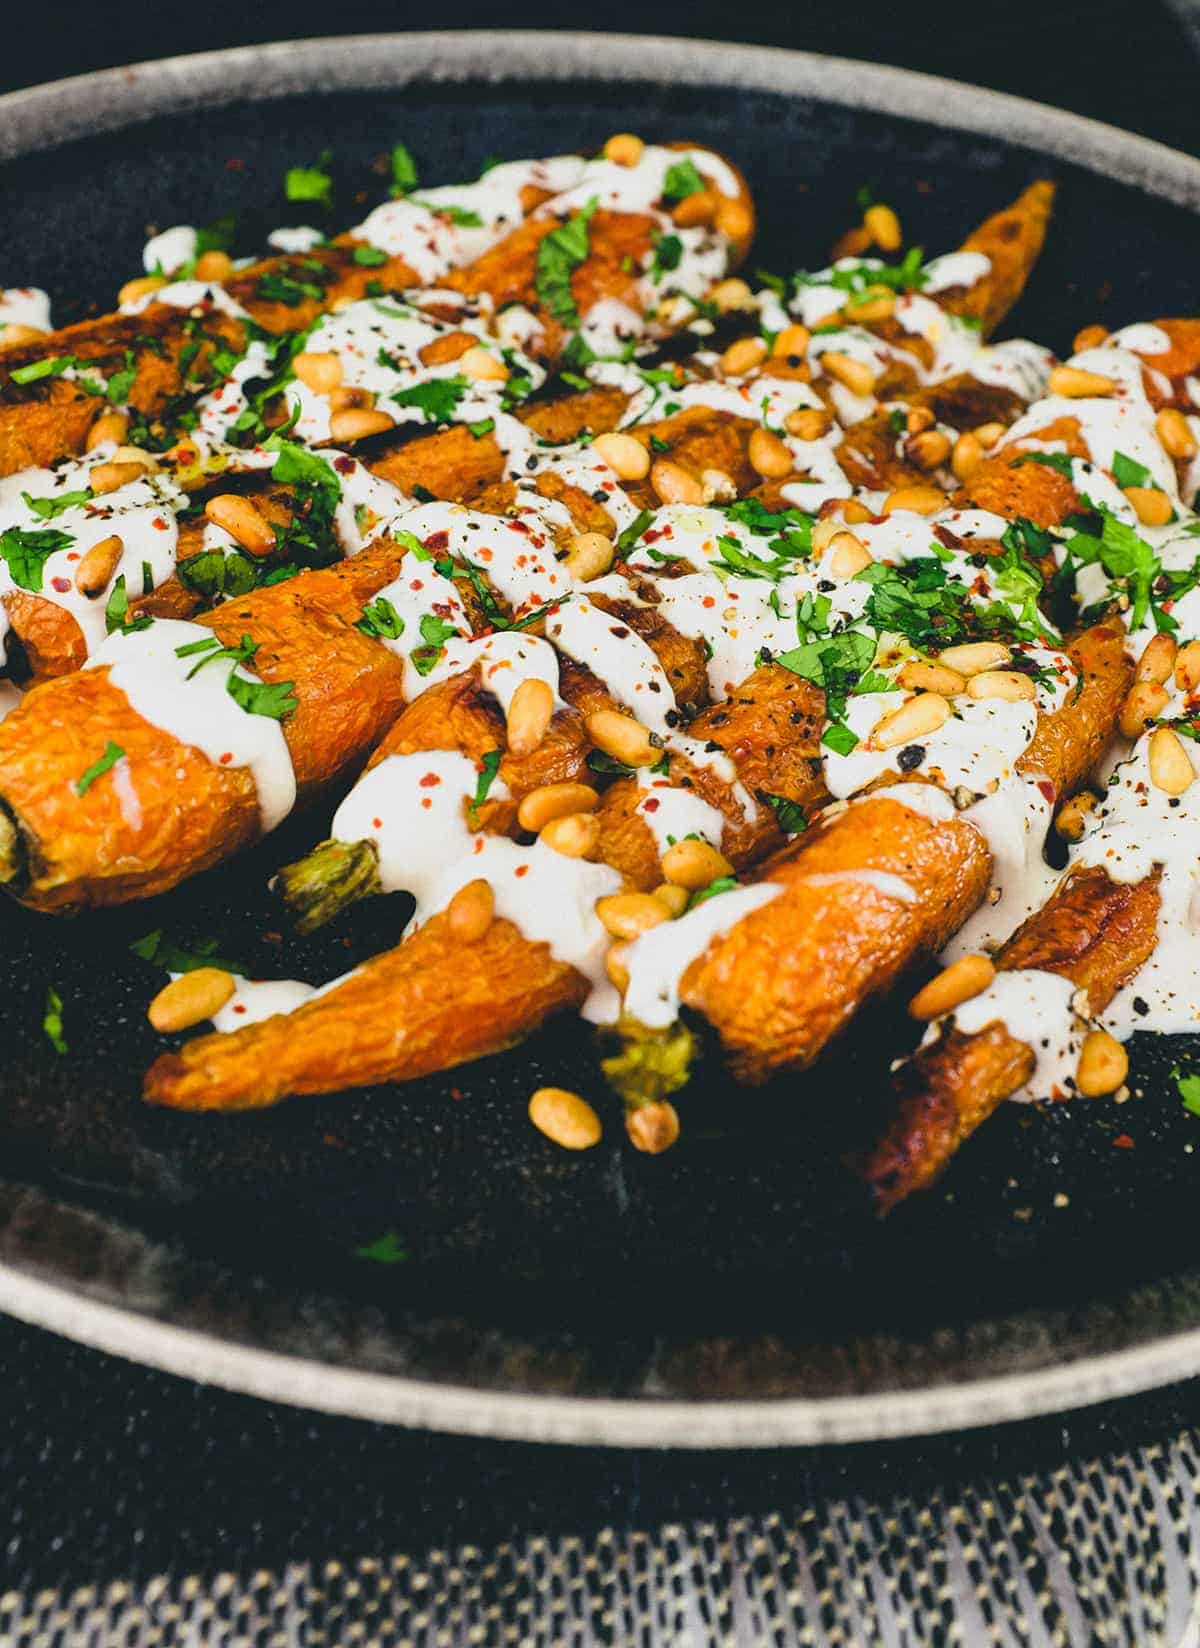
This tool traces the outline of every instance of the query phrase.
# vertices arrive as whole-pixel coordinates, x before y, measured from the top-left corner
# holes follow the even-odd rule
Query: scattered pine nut
[[[968,954],[959,958],[948,966],[914,995],[909,1004],[909,1012],[915,1018],[930,1022],[953,1010],[964,1002],[978,995],[992,983],[996,973],[995,965],[989,957],[981,954]]]
[[[1072,352],[1077,354],[1103,345],[1106,341],[1109,334],[1107,329],[1102,325],[1095,323],[1083,328],[1075,334],[1072,346]]]
[[[568,781],[540,786],[530,791],[521,801],[518,808],[518,823],[522,829],[537,834],[552,820],[576,813],[594,811],[600,802],[598,792],[589,785]]]
[[[626,1131],[631,1143],[641,1152],[654,1155],[663,1153],[677,1142],[680,1131],[678,1114],[670,1101],[663,1100],[628,1108],[625,1113]]]
[[[636,892],[612,894],[596,901],[595,913],[607,931],[619,940],[630,941],[670,918],[663,904],[651,894]]]
[[[835,533],[830,542],[830,554],[829,570],[833,577],[841,579],[851,579],[873,562],[873,558],[868,550],[854,534],[843,530]]]
[[[276,548],[276,532],[258,510],[251,499],[243,495],[230,493],[211,498],[205,505],[205,514],[208,519],[228,533],[249,554],[256,556],[266,555]]]
[[[648,449],[631,435],[616,430],[596,436],[591,450],[598,454],[613,470],[619,479],[626,481],[642,480],[650,471],[650,459]]]
[[[884,204],[875,204],[868,207],[863,214],[863,226],[876,246],[884,252],[894,252],[899,250],[903,242],[901,223],[894,209]]]
[[[599,1142],[602,1132],[601,1122],[594,1108],[578,1093],[557,1087],[545,1087],[535,1091],[529,1100],[528,1115],[535,1127],[551,1141],[568,1150],[586,1150]]]
[[[718,878],[732,874],[733,866],[719,850],[702,840],[688,839],[677,842],[666,851],[661,860],[662,873],[666,881],[686,889],[695,890],[705,887]]]
[[[754,310],[756,306],[753,293],[749,285],[739,278],[734,277],[718,282],[709,293],[709,301],[715,304],[720,313],[728,313]]]
[[[1165,684],[1171,675],[1176,663],[1178,647],[1174,639],[1166,633],[1157,633],[1149,641],[1135,667],[1135,680]]]
[[[129,425],[128,417],[123,413],[114,410],[103,413],[96,419],[89,429],[85,444],[86,451],[90,452],[102,445],[113,443],[119,445],[125,441]]]
[[[754,231],[754,214],[745,200],[720,195],[717,200],[715,215],[716,228],[722,235],[735,242],[747,241]]]
[[[785,427],[790,434],[801,440],[810,441],[820,439],[829,432],[833,422],[832,415],[824,409],[814,408],[800,408],[788,414],[785,420]]]
[[[602,709],[586,717],[586,728],[591,741],[602,751],[623,764],[632,767],[652,766],[661,758],[662,750],[653,741],[649,732],[631,717],[614,710]]]
[[[869,747],[876,749],[887,749],[908,744],[939,729],[950,716],[950,704],[938,693],[927,692],[919,694],[883,717],[871,732],[868,742]]]
[[[614,557],[614,544],[602,532],[588,531],[577,535],[570,540],[565,561],[567,571],[575,582],[588,582],[607,573],[612,565]]]
[[[581,859],[590,857],[595,853],[600,841],[600,822],[593,813],[580,811],[550,820],[540,832],[539,841],[562,856]]]
[[[88,474],[88,483],[94,496],[106,495],[138,480],[146,474],[148,465],[138,462],[119,462],[109,461],[92,467]]]
[[[615,134],[607,140],[602,151],[605,159],[619,166],[630,168],[636,167],[642,159],[645,147],[644,141],[634,134],[625,132]]]
[[[310,352],[306,351],[298,354],[293,359],[292,368],[296,377],[316,394],[325,395],[342,384],[343,368],[340,357],[333,351]]]
[[[458,359],[458,366],[467,376],[477,381],[506,382],[510,374],[507,364],[481,345],[475,345],[465,351]]]
[[[170,982],[153,998],[148,1010],[149,1023],[158,1031],[168,1033],[185,1030],[209,1018],[228,1002],[234,993],[235,983],[233,976],[222,968],[205,967],[181,975]]]
[[[760,337],[753,336],[738,339],[726,348],[720,358],[721,369],[726,376],[742,376],[754,370],[766,359],[768,351],[766,341]]]
[[[652,895],[662,903],[672,918],[682,915],[689,902],[689,893],[686,886],[669,882],[665,882],[653,889]]]
[[[1112,395],[1116,387],[1115,380],[1097,373],[1067,365],[1059,365],[1050,370],[1047,386],[1050,394],[1070,398],[1082,398],[1103,397]]]
[[[554,711],[554,694],[547,682],[539,678],[528,678],[520,683],[510,700],[507,713],[507,743],[512,754],[522,756],[530,754],[540,745],[549,727]]]
[[[986,642],[964,643],[946,648],[939,655],[938,662],[964,676],[970,677],[981,672],[998,668],[1008,663],[1011,658],[1010,648],[1001,642]]]
[[[1091,790],[1083,790],[1066,801],[1055,817],[1055,831],[1062,839],[1077,843],[1084,835],[1089,817],[1098,803],[1098,797]]]
[[[984,445],[978,433],[965,432],[957,438],[951,457],[951,469],[956,478],[964,483],[984,459]]]
[[[758,427],[753,430],[749,438],[747,453],[751,467],[764,478],[779,479],[791,473],[793,468],[793,459],[791,451],[781,439],[766,428]]]
[[[48,334],[39,328],[16,322],[10,322],[0,327],[0,348],[18,347],[38,342]]]
[[[904,449],[912,462],[919,468],[928,472],[940,467],[951,455],[951,445],[949,437],[940,429],[932,428],[910,437]]]
[[[871,366],[840,351],[824,351],[819,358],[819,364],[826,373],[855,394],[864,397],[872,394],[876,381],[876,374]]]
[[[495,902],[492,888],[486,880],[478,878],[458,889],[449,902],[446,913],[453,937],[464,944],[476,943],[488,932],[495,914]]]
[[[1008,702],[1031,701],[1036,700],[1036,685],[1030,677],[1017,671],[1001,670],[985,670],[972,676],[967,683],[967,696],[977,700],[999,700]]]
[[[1133,507],[1140,524],[1157,527],[1168,524],[1174,512],[1168,495],[1159,488],[1151,487],[1130,486],[1123,489],[1123,494]]]
[[[1118,719],[1119,728],[1123,736],[1131,740],[1138,738],[1144,731],[1147,725],[1158,717],[1169,701],[1169,694],[1163,686],[1155,682],[1142,681],[1134,683],[1122,704]]]
[[[118,291],[118,305],[122,307],[135,303],[167,285],[167,277],[159,275],[147,275],[127,281]]]
[[[233,263],[228,253],[215,249],[203,253],[197,258],[194,269],[194,278],[204,282],[220,282],[229,279],[233,272]]]
[[[1150,777],[1156,788],[1171,796],[1181,795],[1190,787],[1195,777],[1195,771],[1183,743],[1174,730],[1168,727],[1157,727],[1150,736],[1148,758]]]
[[[952,697],[963,692],[966,686],[966,679],[960,674],[937,663],[921,660],[910,660],[901,669],[897,678],[899,686],[910,691],[936,692],[945,697]]]
[[[1113,1093],[1122,1086],[1128,1074],[1128,1057],[1125,1049],[1107,1030],[1095,1029],[1088,1032],[1083,1041],[1076,1073],[1076,1087],[1080,1094],[1091,1098]]]
[[[113,575],[124,551],[124,543],[120,536],[114,534],[98,541],[83,555],[75,570],[74,581],[76,590],[92,600],[104,591]]]
[[[811,334],[807,327],[797,322],[784,327],[774,338],[771,348],[771,356],[782,358],[795,357],[802,358],[806,356]]]
[[[1186,692],[1193,692],[1200,687],[1200,641],[1192,641],[1181,648],[1176,657],[1175,666],[1175,680],[1180,689]]]
[[[1199,445],[1186,416],[1177,408],[1164,408],[1157,415],[1155,425],[1159,440],[1170,457],[1185,460],[1195,457]]]
[[[383,433],[395,427],[394,420],[384,412],[367,408],[352,408],[335,412],[330,421],[330,437],[337,442],[352,442]]]
[[[650,472],[650,483],[662,504],[698,505],[704,503],[704,490],[701,482],[681,466],[667,458],[660,458],[654,462]]]
[[[948,501],[945,493],[939,489],[931,486],[914,485],[896,489],[885,499],[882,511],[886,516],[898,511],[906,511],[928,516],[937,513],[945,507]]]

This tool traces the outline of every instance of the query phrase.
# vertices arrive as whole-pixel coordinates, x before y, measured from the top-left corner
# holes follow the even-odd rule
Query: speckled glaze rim
[[[174,111],[307,93],[397,87],[416,82],[500,84],[509,80],[652,81],[763,91],[889,114],[1030,146],[1200,213],[1200,161],[1147,139],[1015,97],[895,68],[779,49],[654,37],[521,31],[478,31],[342,37],[239,48],[108,70],[0,96],[0,160]],[[368,1371],[280,1352],[161,1319],[136,1302],[113,1304],[105,1284],[47,1278],[45,1255],[0,1262],[0,1309],[34,1325],[142,1364],[249,1395],[348,1416],[423,1428],[538,1442],[640,1447],[737,1448],[852,1442],[966,1428],[1057,1412],[1147,1390],[1200,1372],[1200,1328],[1165,1334],[1148,1342],[1047,1367],[905,1390],[829,1397],[707,1401],[600,1398],[508,1392]]]

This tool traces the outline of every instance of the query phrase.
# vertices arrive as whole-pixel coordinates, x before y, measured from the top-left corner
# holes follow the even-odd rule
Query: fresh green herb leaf
[[[454,225],[458,227],[478,228],[483,226],[483,218],[475,211],[447,203],[438,203],[414,199],[413,203],[422,206],[440,216],[446,218]]]
[[[75,357],[71,355],[54,357],[46,357],[13,370],[10,375],[12,382],[23,385],[54,376],[59,376],[75,364]]]
[[[285,192],[288,200],[294,202],[315,202],[328,210],[332,205],[332,178],[321,166],[289,168],[285,177]],[[327,158],[323,156],[323,163],[327,164]]]
[[[421,411],[424,421],[431,423],[447,423],[452,421],[459,403],[471,386],[464,376],[433,378],[392,394],[388,397],[401,407],[411,407]]]
[[[121,405],[126,402],[134,386],[137,376],[136,360],[132,350],[127,349],[124,353],[124,366],[110,376],[106,391],[106,397],[113,405]]]
[[[356,265],[369,268],[378,267],[389,261],[386,252],[372,246],[360,245],[355,248],[353,254],[353,260]]]
[[[1176,1065],[1170,1072],[1175,1081],[1185,1109],[1195,1116],[1200,1116],[1200,1074],[1183,1074]]]
[[[655,518],[653,512],[644,509],[635,518],[617,537],[615,545],[615,558],[619,560],[625,557],[636,544],[643,534],[653,523]]]
[[[181,582],[188,588],[210,600],[222,597],[238,597],[256,587],[260,581],[260,569],[258,564],[239,550],[231,550],[227,553],[217,550],[205,551],[181,561],[177,567],[177,574]]]
[[[762,797],[775,813],[781,830],[788,834],[797,834],[803,832],[807,827],[808,822],[803,807],[799,804],[779,795],[765,793]]]
[[[589,247],[589,224],[598,204],[598,197],[592,197],[581,211],[548,233],[539,243],[535,271],[535,287],[539,300],[553,318],[563,325],[578,329],[580,318],[570,285],[572,272],[587,258]]]
[[[692,893],[688,906],[689,910],[693,909],[710,899],[737,888],[739,884],[737,878],[732,875],[727,875],[716,878],[706,886]]]
[[[403,143],[397,143],[393,148],[391,154],[391,173],[392,181],[391,192],[393,196],[403,196],[417,187],[418,175],[411,153]]]
[[[482,806],[486,799],[496,776],[502,759],[502,751],[494,750],[485,753],[481,758],[479,773],[472,803],[472,813]]]
[[[665,173],[662,194],[662,199],[665,204],[671,205],[698,193],[704,192],[706,185],[692,159],[689,157],[670,166]]]
[[[1112,474],[1119,488],[1134,487],[1160,490],[1153,478],[1148,468],[1120,451],[1115,451],[1113,457]]]
[[[1068,453],[1028,452],[1010,460],[1009,467],[1016,468],[1031,463],[1049,467],[1070,480],[1073,475],[1073,459]]]
[[[361,632],[369,636],[388,639],[398,639],[404,632],[404,621],[396,611],[392,602],[381,595],[368,604],[356,626]]]
[[[246,970],[240,963],[224,959],[217,954],[218,939],[197,939],[191,949],[184,949],[165,937],[163,930],[157,929],[131,944],[130,951],[142,959],[171,973],[184,973],[208,967],[215,967],[243,977]]]
[[[273,479],[284,485],[302,485],[310,488],[322,498],[327,509],[331,513],[341,499],[342,491],[340,480],[328,461],[310,449],[290,441],[277,432],[263,443],[265,449],[278,454],[271,472]]]
[[[393,1232],[389,1231],[374,1241],[355,1250],[355,1257],[368,1261],[389,1265],[405,1262],[409,1256],[407,1251],[402,1245],[398,1236]]]
[[[836,723],[829,726],[822,735],[821,744],[836,754],[846,756],[854,749],[859,741],[858,737],[845,723]]]
[[[297,701],[293,694],[294,683],[289,681],[269,684],[255,680],[250,680],[238,675],[236,669],[231,671],[226,686],[230,696],[245,712],[279,720],[285,719],[296,711]]]
[[[256,295],[262,302],[275,302],[294,308],[308,301],[318,301],[324,298],[326,280],[318,283],[312,280],[299,280],[284,271],[270,270],[257,280]]]
[[[45,565],[50,556],[60,550],[70,547],[75,541],[74,536],[55,529],[28,529],[12,528],[0,534],[0,555],[7,564],[14,582],[24,589],[35,593],[41,590]]]
[[[683,254],[683,243],[679,236],[674,234],[658,234],[653,245],[653,254],[649,272],[652,279],[657,283],[665,273],[673,271],[679,267]]]
[[[26,506],[34,515],[43,520],[49,520],[70,509],[83,506],[90,502],[93,496],[91,488],[58,494],[54,497],[38,498],[33,497],[27,492],[22,492],[22,498]]]
[[[74,787],[77,795],[82,797],[96,780],[111,769],[125,755],[122,747],[109,740],[101,757],[81,774]]]
[[[196,255],[198,257],[209,251],[223,251],[230,254],[233,250],[236,233],[236,218],[234,214],[225,214],[208,225],[200,227],[197,232]]]
[[[69,1050],[63,1034],[63,1004],[60,996],[54,987],[50,986],[47,990],[42,1023],[43,1032],[56,1054],[63,1057]]]
[[[419,630],[423,644],[409,655],[420,676],[427,676],[435,666],[444,648],[445,642],[459,634],[455,625],[433,614],[423,614],[420,621]]]
[[[493,431],[495,427],[495,418],[486,418],[466,425],[468,432],[476,439],[480,439]]]

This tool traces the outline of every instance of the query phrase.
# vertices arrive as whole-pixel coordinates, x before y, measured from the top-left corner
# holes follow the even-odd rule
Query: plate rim
[[[0,95],[0,161],[196,106],[411,84],[547,80],[648,81],[733,86],[857,108],[1024,145],[1136,187],[1200,215],[1200,160],[1140,135],[1020,97],[893,66],[782,48],[662,36],[531,30],[482,30],[346,35],[228,48],[106,69]],[[267,1400],[378,1422],[501,1439],[589,1445],[697,1449],[850,1443],[964,1429],[1060,1412],[1144,1391],[1200,1372],[1200,1327],[1162,1335],[1142,1344],[1086,1354],[1066,1364],[863,1395],[712,1400],[583,1397],[513,1392],[371,1371],[252,1345],[110,1302],[82,1283],[47,1279],[11,1259],[0,1260],[0,1309],[32,1325],[143,1365]]]

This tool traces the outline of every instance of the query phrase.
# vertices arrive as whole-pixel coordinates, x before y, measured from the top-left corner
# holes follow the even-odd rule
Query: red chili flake
[[[322,1138],[322,1143],[328,1147],[339,1150],[346,1150],[346,1142],[335,1134],[325,1134]]]
[[[70,590],[71,586],[71,581],[60,576],[56,576],[51,579],[52,586],[56,591],[64,593]]]
[[[233,758],[233,752],[223,752],[219,758],[219,762],[222,764],[229,764]]]
[[[373,829],[382,829],[383,825],[381,819],[377,817],[372,820]]]
[[[243,172],[246,168],[246,162],[244,158],[240,157],[229,157],[225,163],[225,170],[233,172]]]
[[[713,608],[716,604],[715,598],[710,595],[705,595],[702,600],[702,605],[706,608]]]
[[[165,531],[169,529],[169,524],[162,516],[157,516],[152,519],[152,526],[157,530]]]
[[[67,559],[71,561],[78,561],[80,558],[79,552],[71,551],[67,555]]]
[[[333,460],[333,466],[340,474],[350,474],[356,469],[357,463],[355,459],[346,455],[340,455]]]
[[[263,941],[275,945],[280,945],[283,940],[281,931],[269,930],[263,933]]]
[[[431,551],[438,551],[447,549],[449,544],[449,534],[447,530],[442,529],[427,536],[423,541],[423,546]]]
[[[1112,1141],[1113,1146],[1127,1150],[1135,1148],[1135,1141],[1127,1132],[1116,1136]]]
[[[463,1095],[462,1090],[456,1087],[449,1088],[449,1097],[455,1102],[461,1102]]]
[[[234,1013],[244,1015],[247,1010],[246,1006],[243,1004],[235,1004],[233,1009]]]
[[[643,801],[641,809],[645,812],[651,812],[659,809],[660,803],[658,799],[651,797]]]
[[[429,810],[432,806],[432,802],[430,798],[426,797],[421,799],[421,804],[424,809]]]
[[[528,873],[529,865],[521,865],[514,870],[514,875],[519,878],[524,876]]]
[[[419,779],[420,787],[430,788],[439,785],[441,781],[440,776],[433,772],[428,772]]]
[[[475,840],[474,851],[476,855],[482,852],[484,847],[484,838],[482,835],[478,835]]]

